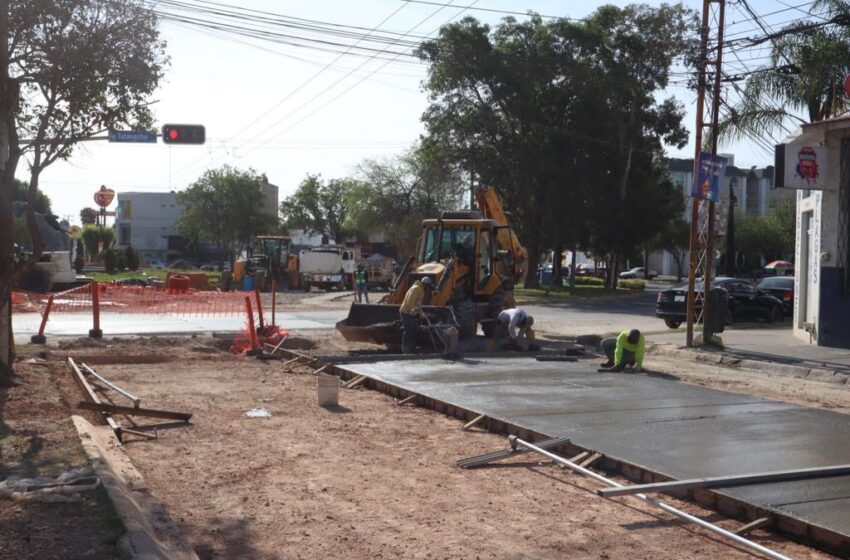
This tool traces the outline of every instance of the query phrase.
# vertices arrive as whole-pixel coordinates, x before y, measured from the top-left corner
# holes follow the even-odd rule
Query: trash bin
[[[728,293],[723,287],[714,287],[709,290],[708,301],[708,316],[704,318],[705,326],[713,333],[722,333],[725,329],[727,310],[728,312]]]
[[[252,275],[247,275],[243,278],[242,285],[244,291],[254,291],[254,279]]]
[[[551,267],[540,267],[538,270],[538,276],[539,284],[544,285],[550,285],[552,282],[552,271]]]

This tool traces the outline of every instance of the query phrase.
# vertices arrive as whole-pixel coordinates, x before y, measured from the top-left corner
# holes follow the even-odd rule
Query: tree
[[[35,212],[47,215],[52,214],[51,203],[50,199],[42,191],[37,191],[35,202]],[[14,180],[14,189],[12,195],[12,201],[26,203],[28,199],[28,184],[15,178]]]
[[[391,159],[363,161],[358,167],[357,176],[359,181],[349,194],[349,215],[352,230],[360,232],[374,232],[382,234],[387,242],[395,247],[401,255],[412,255],[421,231],[422,219],[438,217],[441,210],[460,208],[463,202],[463,193],[465,189],[460,171],[449,163],[435,147],[426,144],[417,146],[400,156]]]
[[[349,194],[358,186],[356,180],[348,178],[325,181],[318,175],[308,175],[299,186],[293,195],[286,198],[280,205],[280,211],[284,225],[288,228],[303,229],[308,233],[319,234],[327,237],[338,243],[343,243],[352,233],[347,223]]]
[[[81,222],[83,226],[90,225],[94,225],[97,223],[99,214],[97,210],[93,208],[89,207],[84,207],[80,212],[80,216]]]
[[[177,201],[182,207],[182,214],[174,224],[190,243],[201,241],[215,243],[221,251],[227,251],[231,258],[239,246],[248,244],[251,236],[263,234],[277,227],[278,221],[276,216],[270,214],[263,204],[262,186],[265,182],[262,177],[252,170],[243,171],[227,166],[218,169],[208,170],[184,191],[177,193]]]
[[[736,241],[739,252],[744,256],[745,261],[750,269],[758,269],[764,263],[776,260],[785,260],[794,253],[796,219],[794,201],[789,199],[775,201],[767,214],[760,216],[749,216],[742,218],[736,228]]]
[[[658,165],[664,143],[681,147],[687,142],[687,132],[681,124],[684,108],[672,99],[658,101],[655,94],[667,85],[672,62],[693,43],[694,14],[681,6],[660,6],[602,7],[584,21],[555,20],[544,23],[537,16],[520,23],[508,17],[494,31],[470,17],[442,28],[438,39],[424,42],[418,53],[430,66],[426,85],[431,103],[423,116],[431,141],[444,147],[464,169],[498,188],[514,219],[514,226],[529,249],[529,269],[535,271],[538,257],[547,246],[587,244],[611,263],[610,287],[623,251],[652,237],[664,223],[636,217],[638,207],[656,210],[652,203],[667,199],[666,171]],[[536,285],[536,275],[530,274],[525,285]],[[576,215],[579,209],[590,214],[590,220]]]
[[[156,15],[143,0],[127,0],[105,4],[98,0],[10,0],[8,64],[0,70],[0,131],[8,139],[9,155],[0,178],[0,302],[6,302],[16,280],[34,265],[42,250],[35,219],[39,177],[45,168],[57,161],[68,159],[79,142],[108,129],[124,126],[140,129],[151,129],[150,98],[157,86],[167,59],[158,35]],[[13,249],[10,200],[19,161],[26,157],[29,168],[27,221],[33,241],[34,256],[22,262],[16,261]],[[0,356],[0,368],[7,364],[8,356]]]
[[[100,256],[102,252],[111,247],[115,237],[114,229],[101,226],[95,226],[91,225],[85,227],[82,232],[81,237],[87,255],[92,258],[96,258]]]
[[[136,271],[140,265],[139,260],[138,253],[131,247],[133,246],[128,246],[125,250],[124,255],[127,268],[132,271]]]
[[[850,71],[850,31],[843,25],[813,27],[814,20],[798,20],[780,30],[770,44],[769,66],[752,73],[748,78],[740,102],[727,111],[720,124],[721,140],[730,141],[746,138],[762,142],[774,132],[788,131],[801,124],[823,120],[840,114],[850,108],[850,100],[843,91],[842,83]],[[850,4],[844,0],[821,0],[814,3],[813,10],[824,10],[827,16],[850,16]]]
[[[666,224],[666,228],[659,234],[658,241],[655,245],[659,248],[668,252],[673,257],[676,264],[677,276],[677,282],[681,282],[685,273],[684,265],[684,261],[689,249],[690,233],[690,225],[682,218],[680,213],[680,217],[672,220]]]

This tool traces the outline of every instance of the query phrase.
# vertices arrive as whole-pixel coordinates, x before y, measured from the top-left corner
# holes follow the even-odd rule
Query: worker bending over
[[[638,329],[633,329],[629,331],[623,331],[615,338],[609,338],[602,341],[601,346],[607,357],[607,362],[600,365],[604,368],[611,368],[611,371],[621,372],[626,367],[632,367],[634,372],[638,372],[642,369],[642,364],[645,352],[645,337]]]
[[[519,308],[506,309],[499,313],[498,318],[497,332],[495,338],[500,339],[507,339],[509,345],[517,349],[526,350],[530,344],[534,344],[535,340],[535,336],[534,332],[531,328],[534,322],[533,318],[524,310]]]
[[[400,315],[403,333],[402,342],[402,353],[411,353],[415,350],[417,325],[416,317],[422,315],[422,303],[426,296],[430,294],[434,286],[433,281],[430,277],[425,277],[414,282],[406,293],[400,308]]]

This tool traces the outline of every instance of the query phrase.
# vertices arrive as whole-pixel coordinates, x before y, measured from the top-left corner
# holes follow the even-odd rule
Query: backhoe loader
[[[408,259],[400,271],[389,293],[377,304],[352,304],[348,317],[335,326],[347,340],[399,346],[401,338],[399,307],[409,287],[418,279],[430,277],[436,286],[423,309],[433,321],[456,326],[460,340],[474,337],[479,323],[485,336],[492,337],[498,315],[503,309],[514,307],[513,288],[523,274],[527,261],[527,252],[509,225],[500,200],[492,187],[481,187],[476,193],[477,210],[444,213],[438,218],[424,220],[416,254]]]

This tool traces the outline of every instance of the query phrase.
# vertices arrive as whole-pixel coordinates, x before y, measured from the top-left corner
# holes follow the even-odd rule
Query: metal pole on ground
[[[93,315],[93,328],[89,330],[89,337],[98,339],[102,338],[103,333],[100,327],[99,301],[100,295],[99,284],[95,281],[91,283],[91,291]]]
[[[776,560],[791,560],[789,557],[744,538],[732,532],[705,521],[654,498],[649,497],[643,494],[634,494],[634,496],[663,510],[681,519],[698,525],[703,528],[732,540],[738,544],[744,546]],[[610,487],[623,487],[624,485],[570,461],[533,444],[520,439],[515,436],[511,436],[512,445],[516,445],[538,453],[579,473],[594,479]]]
[[[46,338],[44,332],[52,306],[54,297],[51,293],[48,299],[45,310],[43,314],[39,329],[38,334],[31,336],[31,343],[36,344],[46,344]]]

